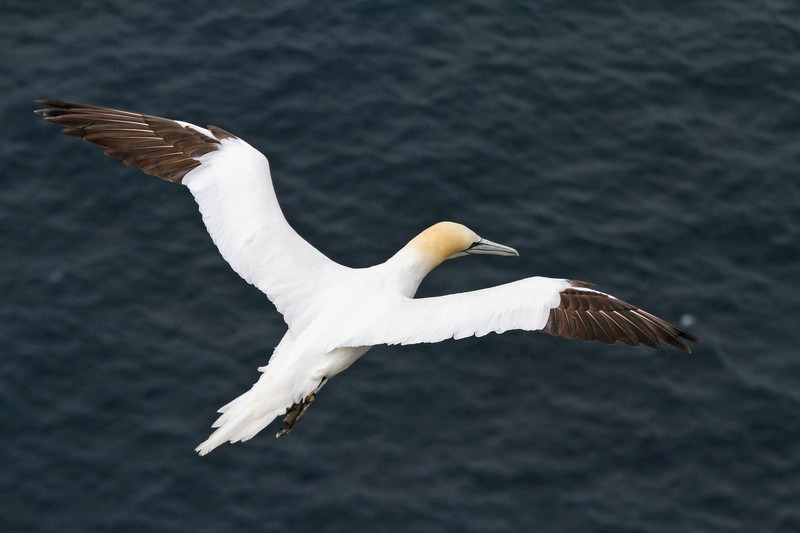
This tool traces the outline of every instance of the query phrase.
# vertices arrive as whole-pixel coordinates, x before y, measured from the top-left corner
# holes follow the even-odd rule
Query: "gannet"
[[[626,302],[592,288],[592,284],[573,280],[532,277],[480,290],[427,298],[413,298],[425,275],[446,260],[467,255],[490,254],[516,257],[517,250],[485,239],[461,224],[443,221],[424,230],[385,262],[368,268],[349,268],[332,261],[299,236],[285,220],[274,191],[267,158],[240,138],[212,125],[205,128],[180,121],[96,106],[49,100],[36,100],[49,108],[34,111],[49,121],[65,127],[62,132],[105,148],[105,153],[149,174],[187,186],[199,206],[203,222],[223,257],[240,276],[266,294],[285,319],[287,330],[252,388],[220,409],[212,435],[195,449],[203,456],[225,442],[247,441],[278,417],[285,419],[276,436],[289,434],[329,379],[348,368],[374,345],[428,343],[513,330],[538,330],[565,337],[659,348],[663,342],[690,353],[685,341],[700,342],[694,335]]]

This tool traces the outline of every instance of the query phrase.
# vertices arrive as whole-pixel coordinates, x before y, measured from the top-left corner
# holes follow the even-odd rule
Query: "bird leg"
[[[294,404],[287,410],[283,424],[276,435],[276,438],[289,434],[306,411],[315,400],[316,394],[322,387],[326,383],[328,378],[324,378],[315,391],[300,402]]]
[[[283,424],[276,435],[276,438],[289,434],[296,424],[306,411],[310,405],[314,402],[316,394],[311,394],[305,398],[300,402],[296,403],[290,407],[286,414]]]

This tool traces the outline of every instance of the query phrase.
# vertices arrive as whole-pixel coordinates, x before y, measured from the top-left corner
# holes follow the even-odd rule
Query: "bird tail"
[[[286,422],[276,436],[288,434],[313,400],[315,394],[324,383],[324,379],[315,376],[313,365],[298,364],[291,351],[292,340],[288,332],[267,365],[258,369],[263,372],[259,379],[249,390],[218,410],[221,415],[211,427],[218,428],[202,443],[195,450],[201,455],[205,455],[223,443],[245,441],[253,437],[279,416],[286,415]]]
[[[205,455],[225,442],[245,441],[256,435],[277,417],[285,415],[285,422],[277,433],[277,437],[288,434],[313,402],[317,393],[329,378],[345,369],[367,351],[369,347],[345,348],[339,353],[299,353],[292,334],[290,330],[280,342],[266,366],[258,369],[263,373],[251,389],[218,410],[222,414],[213,425],[217,429],[195,449],[201,455]],[[332,366],[331,361],[339,363]]]
[[[205,455],[225,442],[233,443],[250,439],[272,422],[275,418],[284,414],[292,404],[291,400],[279,399],[269,393],[272,388],[269,374],[264,373],[252,388],[217,411],[222,414],[211,427],[218,428],[194,450],[201,455]]]

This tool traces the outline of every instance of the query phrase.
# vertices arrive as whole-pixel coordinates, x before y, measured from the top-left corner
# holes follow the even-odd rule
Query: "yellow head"
[[[407,244],[405,248],[413,250],[419,258],[430,270],[445,260],[471,254],[490,254],[512,256],[520,255],[512,248],[483,239],[467,227],[453,222],[440,222],[428,228],[418,235]]]

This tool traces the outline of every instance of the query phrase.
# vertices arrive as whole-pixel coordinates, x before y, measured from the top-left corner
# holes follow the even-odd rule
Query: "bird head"
[[[518,252],[512,248],[482,238],[465,226],[457,223],[447,221],[438,223],[428,228],[414,238],[406,247],[413,249],[423,261],[429,265],[431,269],[446,260],[467,255],[480,254],[488,254],[510,256],[519,256]]]

